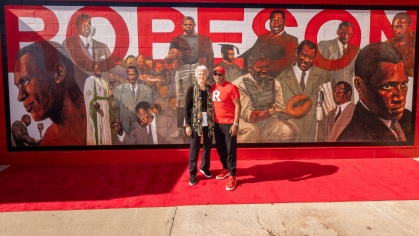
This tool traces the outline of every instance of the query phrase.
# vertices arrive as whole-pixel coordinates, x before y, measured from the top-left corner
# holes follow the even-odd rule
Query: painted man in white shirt
[[[86,145],[112,145],[111,129],[110,124],[110,117],[111,113],[110,104],[110,91],[109,86],[106,80],[102,75],[101,69],[98,63],[94,63],[93,70],[94,74],[86,79],[84,86],[84,96],[86,109],[87,119],[87,138]]]

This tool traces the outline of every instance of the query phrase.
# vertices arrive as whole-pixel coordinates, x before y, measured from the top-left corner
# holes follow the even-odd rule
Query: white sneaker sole
[[[193,183],[189,182],[189,185],[194,186],[192,185],[196,185],[196,181]]]
[[[206,173],[202,170],[199,171],[206,177],[209,178],[213,177],[211,176],[213,175],[209,175],[209,176],[205,174]]]
[[[216,176],[217,181],[218,180],[221,180],[226,178],[230,176],[230,173],[227,174],[223,177]]]
[[[235,183],[233,188],[228,188],[226,185],[226,190],[230,191],[234,190],[236,186],[237,180],[235,180]]]

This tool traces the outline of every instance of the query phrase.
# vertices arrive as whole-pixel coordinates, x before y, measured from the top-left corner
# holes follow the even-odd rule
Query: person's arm
[[[239,119],[241,111],[241,106],[240,99],[238,98],[234,100],[233,99],[234,106],[235,104],[235,109],[234,124],[231,126],[230,131],[231,136],[233,136],[237,135]]]
[[[234,81],[233,83],[238,89],[240,95],[239,100],[240,98],[241,109],[239,118],[243,119],[246,122],[251,123],[255,123],[262,120],[266,119],[270,117],[269,112],[269,110],[256,110],[254,109],[251,101],[249,95],[248,97],[246,89],[244,86],[242,80],[238,80],[240,81]],[[233,101],[235,100],[233,97]]]
[[[288,38],[285,38],[286,41],[287,42],[281,45],[275,45],[278,47],[283,47],[285,50],[285,56],[282,58],[278,60],[270,60],[269,63],[269,67],[271,71],[280,71],[282,70],[296,61],[296,53],[298,46],[298,41],[297,39],[292,37],[292,36],[287,35]],[[282,37],[284,36],[279,36]]]
[[[276,93],[275,98],[275,102],[269,110],[254,110],[250,115],[250,117],[249,122],[254,123],[267,119],[274,115],[278,115],[279,114],[285,110],[281,86],[279,82],[275,80],[275,89]]]
[[[165,61],[169,63],[171,63],[175,60],[180,60],[182,57],[182,53],[180,49],[179,48],[179,37],[176,37],[171,40],[168,53],[166,57],[165,56]]]
[[[256,123],[263,120],[267,119],[271,117],[270,110],[255,110],[250,114],[249,123]]]
[[[186,129],[186,133],[190,138],[192,134],[192,127],[191,129],[192,124],[191,117],[191,112],[193,105],[193,89],[194,85],[191,85],[188,89],[186,94],[185,101],[185,111]]]

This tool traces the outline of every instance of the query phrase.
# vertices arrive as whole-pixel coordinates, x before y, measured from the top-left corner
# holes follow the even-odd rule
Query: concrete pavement
[[[90,210],[44,211],[16,212],[6,212],[0,213],[0,236],[30,236],[34,235],[51,236],[81,235],[98,236],[116,235],[120,236],[149,235],[177,236],[194,235],[263,235],[271,236],[278,235],[319,235],[324,236],[347,235],[378,235],[382,236],[391,235],[419,235],[419,199],[408,201],[379,201],[357,202],[305,203],[287,203],[240,205],[215,205],[116,209]],[[1,171],[8,166],[0,166]]]
[[[121,236],[148,235],[176,236],[193,235],[318,235],[324,236],[347,235],[419,235],[419,201],[378,201],[376,202],[346,202],[324,203],[292,203],[270,204],[234,205],[186,206],[157,208],[139,208],[121,209],[53,211],[13,212],[0,213],[0,236],[31,235],[60,236],[71,235],[108,236],[115,235]]]

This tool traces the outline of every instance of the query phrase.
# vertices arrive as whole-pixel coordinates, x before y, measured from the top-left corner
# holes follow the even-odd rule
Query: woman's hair
[[[207,75],[209,75],[208,72],[208,70],[206,66],[202,65],[198,66],[195,70],[195,76],[197,76],[200,71],[205,71]]]

